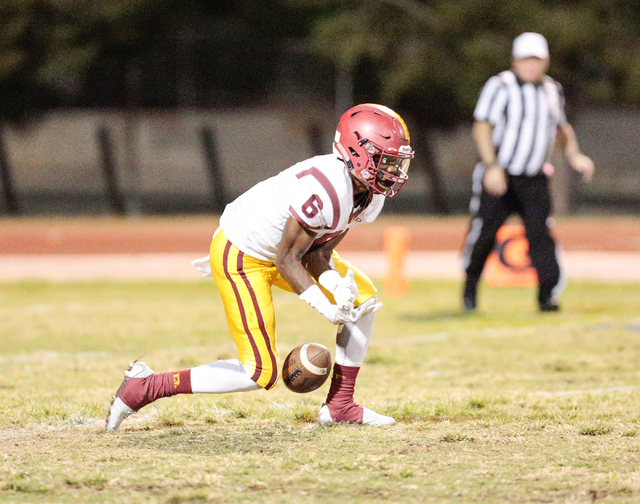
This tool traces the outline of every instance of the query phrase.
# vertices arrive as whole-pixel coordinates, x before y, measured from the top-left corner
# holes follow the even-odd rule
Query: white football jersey
[[[343,232],[349,228],[364,222],[373,222],[382,209],[385,197],[381,195],[373,195],[370,204],[360,213],[353,215],[354,199],[352,180],[342,160],[332,154],[311,158],[296,164],[274,176],[257,184],[231,203],[227,205],[220,219],[220,226],[229,240],[241,251],[258,259],[274,262],[286,222],[292,216],[303,226],[317,234],[316,244],[321,243]]]

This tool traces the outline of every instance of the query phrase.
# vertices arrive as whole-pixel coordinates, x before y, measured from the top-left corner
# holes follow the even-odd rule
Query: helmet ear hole
[[[350,152],[351,156],[356,157],[360,157],[358,153],[351,147],[349,147]]]

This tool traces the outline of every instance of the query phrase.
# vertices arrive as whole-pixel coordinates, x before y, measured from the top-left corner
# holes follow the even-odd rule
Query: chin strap
[[[352,174],[354,170],[353,164],[348,153],[342,145],[338,142],[334,142],[334,146],[338,152],[338,156],[345,164]]]

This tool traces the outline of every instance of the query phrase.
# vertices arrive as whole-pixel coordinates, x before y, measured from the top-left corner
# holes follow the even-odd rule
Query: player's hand
[[[487,192],[493,196],[501,196],[507,192],[507,178],[504,170],[499,165],[492,165],[486,168],[483,178],[483,184]]]
[[[370,314],[377,312],[383,305],[383,303],[377,301],[377,296],[374,296],[352,310],[356,313],[356,320],[364,317]]]
[[[333,293],[334,298],[338,307],[344,310],[349,310],[354,307],[354,303],[358,296],[359,292],[357,284],[354,278],[355,275],[353,270],[349,269],[345,277],[342,278],[338,283]]]
[[[382,307],[382,303],[377,302],[377,296],[374,296],[357,307],[348,309],[341,309],[337,304],[332,304],[326,296],[322,292],[318,286],[314,284],[304,291],[299,297],[326,318],[333,324],[337,324],[352,323],[370,314],[374,313]]]
[[[573,169],[581,174],[585,182],[589,183],[593,176],[595,169],[592,159],[585,155],[579,152],[576,152],[568,159],[570,164]]]
[[[344,309],[330,302],[320,289],[318,285],[314,284],[299,295],[299,298],[306,302],[318,312],[334,324],[338,324],[351,322],[355,320],[355,315],[353,312],[353,303],[348,309]]]
[[[348,310],[341,309],[336,305],[330,305],[330,308],[325,312],[319,310],[328,320],[334,324],[352,323],[379,310],[383,305],[383,303],[377,301],[377,297],[375,296],[356,307]]]
[[[342,324],[355,322],[356,318],[356,315],[353,308],[349,309],[341,309],[336,305],[331,304],[325,312],[318,310],[322,314],[333,324]]]

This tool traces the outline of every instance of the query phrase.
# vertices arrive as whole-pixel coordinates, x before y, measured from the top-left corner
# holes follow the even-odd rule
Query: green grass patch
[[[272,391],[230,395],[181,396],[156,402],[126,420],[117,434],[103,432],[107,408],[129,362],[139,357],[160,372],[237,356],[213,282],[50,283],[28,282],[0,284],[0,502],[150,502],[154,503],[247,502],[284,503],[457,502],[638,502],[640,498],[639,444],[640,416],[640,284],[571,283],[564,296],[560,314],[537,314],[533,289],[481,289],[478,312],[471,315],[461,313],[459,283],[412,281],[409,296],[398,300],[380,296],[385,305],[376,318],[375,335],[359,378],[356,399],[398,420],[396,427],[376,429],[350,425],[319,426],[315,418],[328,390],[328,384],[307,395],[292,394],[280,383]],[[275,290],[280,356],[302,342],[317,341],[333,349],[336,329],[292,295]]]

